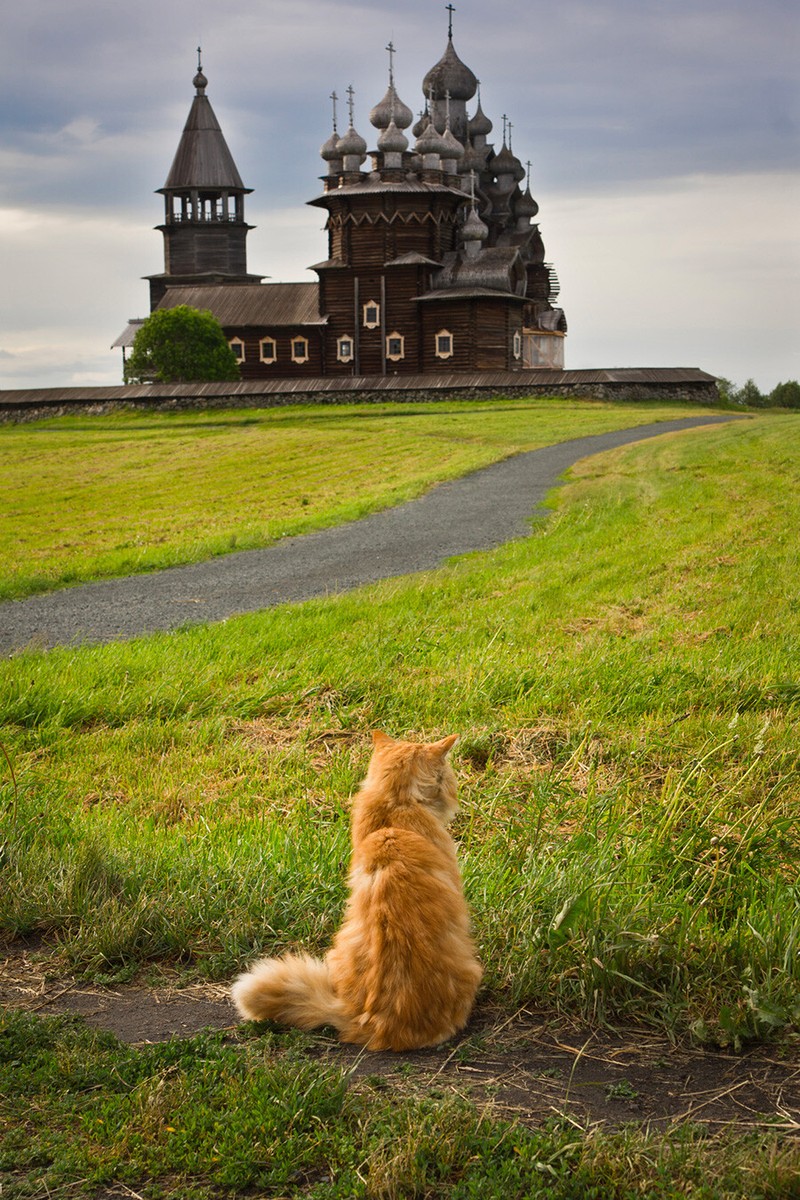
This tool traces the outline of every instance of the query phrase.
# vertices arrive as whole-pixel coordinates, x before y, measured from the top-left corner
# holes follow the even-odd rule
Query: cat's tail
[[[290,955],[282,957],[262,959],[254,964],[249,971],[235,979],[231,989],[232,998],[240,1014],[249,1020],[270,1020],[308,1030],[328,1024],[341,1031],[348,1023],[350,1019],[341,1000],[336,996],[331,983],[326,962],[306,955]]]

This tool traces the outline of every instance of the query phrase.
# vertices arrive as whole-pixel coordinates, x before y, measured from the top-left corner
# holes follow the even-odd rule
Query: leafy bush
[[[156,310],[143,323],[135,338],[132,353],[124,366],[125,383],[236,380],[240,377],[239,364],[217,319],[207,310],[201,311],[181,304],[173,309]]]

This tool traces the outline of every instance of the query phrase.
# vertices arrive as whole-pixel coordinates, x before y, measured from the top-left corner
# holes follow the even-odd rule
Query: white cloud
[[[800,344],[795,333],[800,323],[800,251],[791,231],[800,196],[800,175],[692,176],[614,193],[550,196],[539,214],[549,259],[554,262],[562,284],[562,299],[569,319],[568,366],[696,366],[741,382],[752,375],[764,391],[786,378],[800,378]]]

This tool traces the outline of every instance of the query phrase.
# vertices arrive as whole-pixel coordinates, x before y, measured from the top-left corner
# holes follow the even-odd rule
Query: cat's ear
[[[377,749],[382,747],[386,747],[393,744],[393,739],[383,732],[378,730],[373,730],[371,735],[374,747]]]
[[[432,748],[440,757],[444,758],[452,749],[458,739],[459,734],[450,735],[439,741],[432,744]]]

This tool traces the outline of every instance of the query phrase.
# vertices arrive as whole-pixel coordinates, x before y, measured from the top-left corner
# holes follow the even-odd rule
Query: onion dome
[[[516,179],[518,168],[522,170],[522,178],[525,174],[518,160],[508,148],[504,142],[500,152],[491,159],[490,166],[492,171],[496,176],[509,175]]]
[[[485,240],[488,236],[488,227],[481,219],[476,209],[472,206],[462,228],[462,238],[464,242],[480,242]]]
[[[427,127],[430,122],[430,117],[427,106],[425,109],[420,115],[419,119],[412,129],[412,133],[415,138],[419,138]]]
[[[452,132],[448,124],[445,129],[444,133],[440,135],[442,144],[440,152],[442,159],[453,160],[458,160],[464,158],[464,148]]]
[[[444,136],[437,131],[432,121],[429,121],[423,131],[419,136],[416,141],[414,149],[416,153],[424,156],[434,154],[441,157],[446,144],[444,140]]]
[[[409,143],[407,138],[393,119],[379,137],[377,143],[378,150],[384,153],[397,153],[402,154],[408,149]]]
[[[386,130],[392,121],[398,129],[402,130],[410,126],[413,120],[413,114],[410,108],[401,101],[397,95],[394,84],[390,83],[387,92],[381,101],[371,110],[369,118],[372,125],[379,129]]]
[[[319,153],[322,159],[327,162],[338,160],[342,157],[338,149],[340,136],[335,129],[330,136],[320,149]]]
[[[475,94],[478,87],[478,80],[471,70],[458,58],[453,46],[452,38],[450,36],[445,52],[437,64],[429,70],[424,79],[422,87],[423,93],[426,97],[432,95],[434,99],[443,100],[448,93],[452,100],[470,100]]]
[[[208,84],[208,80],[202,71],[203,70],[199,68],[193,80],[193,85],[196,89],[198,95],[203,95]]]
[[[360,156],[362,163],[366,157],[367,145],[365,141],[356,131],[352,125],[351,125],[343,136],[338,141],[336,147],[338,157]]]
[[[538,204],[532,196],[529,187],[519,196],[514,206],[514,215],[518,220],[523,218],[529,220],[536,216],[539,210]]]
[[[469,120],[468,127],[469,135],[472,139],[477,136],[488,136],[491,132],[493,128],[493,124],[489,118],[484,114],[479,99],[477,109],[475,115]]]

